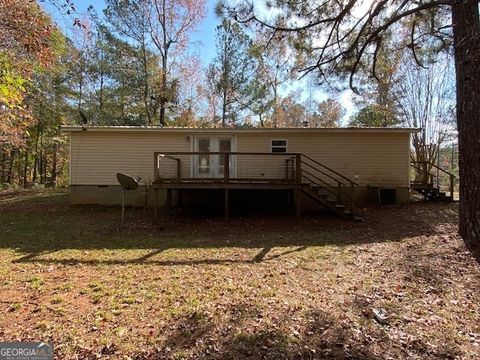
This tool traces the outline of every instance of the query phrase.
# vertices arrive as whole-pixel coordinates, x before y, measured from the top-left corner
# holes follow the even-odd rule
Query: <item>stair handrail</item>
[[[323,186],[319,183],[315,181],[319,181],[322,183],[332,187],[333,189],[333,186],[325,181],[321,179],[316,176],[305,170],[302,171],[308,175],[303,175],[303,177],[308,179],[309,181],[315,185],[319,186]],[[323,187],[324,189],[334,195],[339,195],[334,191],[332,190],[327,187]],[[314,179],[316,180],[312,180],[312,176]]]
[[[312,162],[317,165],[336,175],[342,179],[348,181],[348,185],[334,176],[304,161],[301,163],[306,165],[333,180],[337,183],[337,189],[336,193],[332,191],[331,192],[337,194],[337,201],[341,203],[342,193],[342,186],[350,186],[350,191],[347,195],[349,199],[349,209],[353,214],[355,199],[355,186],[359,185],[358,183],[345,176],[314,159],[302,153],[302,157],[307,160]],[[308,175],[308,173],[303,167],[302,172],[306,172]],[[320,184],[313,182],[316,185],[322,186]],[[326,183],[323,179],[322,182]],[[331,184],[327,184],[331,186]]]
[[[425,161],[427,160],[423,161],[412,161],[410,162],[414,168],[418,169],[417,167],[412,164],[420,164],[424,163],[430,165],[435,168],[441,171],[450,176],[452,176],[455,178],[457,177],[452,173],[444,169],[429,161]]]
[[[449,188],[451,200],[453,201],[454,188],[454,184],[456,177],[454,174],[444,169],[429,161],[426,160],[422,161],[412,161],[410,162],[411,166],[418,170],[422,172],[424,172],[424,176],[429,175],[433,177],[436,175],[432,174],[431,173],[431,172],[426,170],[426,165],[424,169],[420,169],[416,166],[413,164],[422,164],[429,165],[448,175],[449,176],[450,184]],[[433,179],[432,182],[433,184]]]
[[[316,160],[302,153],[302,156],[306,159],[320,166],[338,176],[345,180],[347,180],[350,184],[359,185],[359,184],[354,181],[346,176],[332,169]],[[328,174],[318,169],[317,170],[321,173],[330,177]],[[334,179],[338,182],[340,180],[336,179]],[[341,183],[344,185],[346,184]]]

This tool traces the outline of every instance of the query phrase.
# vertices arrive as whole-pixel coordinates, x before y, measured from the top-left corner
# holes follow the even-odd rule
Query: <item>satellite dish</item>
[[[122,173],[117,173],[116,176],[118,181],[122,186],[125,190],[129,191],[130,190],[134,190],[138,188],[141,178],[137,176],[132,176]]]
[[[117,173],[116,176],[118,181],[122,187],[122,227],[124,223],[125,205],[125,193],[126,191],[135,190],[138,188],[141,178],[137,176],[132,176],[122,173]]]

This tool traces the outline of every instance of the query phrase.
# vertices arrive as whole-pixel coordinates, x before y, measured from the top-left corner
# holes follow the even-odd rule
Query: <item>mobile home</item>
[[[286,128],[224,129],[98,126],[66,126],[61,129],[70,135],[70,185],[72,202],[78,204],[104,204],[111,205],[120,203],[120,188],[115,175],[120,172],[142,177],[141,185],[135,193],[129,194],[129,203],[137,205],[181,202],[183,192],[196,193],[200,197],[202,192],[220,191],[225,198],[225,207],[229,206],[228,197],[239,191],[247,191],[259,193],[276,190],[289,195],[284,198],[293,203],[298,212],[311,201],[349,216],[355,205],[375,202],[404,203],[409,201],[410,173],[410,134],[416,130],[407,128]]]

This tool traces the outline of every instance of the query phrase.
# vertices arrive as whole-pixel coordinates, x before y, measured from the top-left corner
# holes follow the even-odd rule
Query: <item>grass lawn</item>
[[[220,218],[166,217],[156,226],[142,209],[127,212],[128,224],[124,230],[118,228],[119,208],[69,206],[65,192],[29,192],[0,195],[0,340],[53,340],[57,359],[204,359],[478,359],[480,352],[480,265],[456,234],[457,204],[413,204],[406,206],[363,210],[364,223],[356,223],[330,218],[309,218],[298,220],[287,216],[239,218],[226,222]],[[372,309],[386,309],[391,318],[382,325],[373,319]]]

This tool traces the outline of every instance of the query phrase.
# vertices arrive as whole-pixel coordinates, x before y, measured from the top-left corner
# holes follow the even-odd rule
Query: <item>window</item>
[[[287,151],[287,140],[271,140],[271,152],[274,153],[286,153]]]

